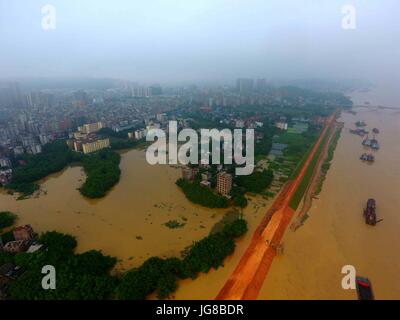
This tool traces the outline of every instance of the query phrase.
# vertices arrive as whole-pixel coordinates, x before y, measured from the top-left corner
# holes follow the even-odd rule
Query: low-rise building
[[[199,169],[197,168],[184,167],[186,168],[182,168],[182,178],[186,180],[190,181],[194,180],[195,177],[199,171]]]
[[[0,184],[4,186],[11,182],[12,176],[12,169],[7,169],[5,170],[0,170]]]
[[[20,226],[14,229],[13,232],[13,233],[15,240],[19,241],[20,240],[26,240],[30,241],[34,239],[35,235],[35,234],[32,227],[29,225],[23,225],[25,226]]]
[[[96,132],[103,128],[105,128],[105,124],[102,122],[95,122],[97,123],[84,124],[83,126],[79,127],[78,126],[78,131],[84,134],[88,134]]]
[[[287,130],[288,128],[288,123],[286,122],[282,122],[280,121],[275,123],[275,127],[276,127],[282,130]]]
[[[136,140],[140,140],[146,137],[147,131],[146,129],[141,129],[143,130],[136,130],[134,133],[134,137]]]
[[[3,250],[6,252],[15,254],[18,253],[26,251],[29,247],[30,243],[30,241],[26,240],[16,240],[14,241],[10,241],[6,243],[3,247]]]
[[[12,166],[11,160],[7,157],[2,157],[4,158],[0,158],[0,167],[2,167],[11,168]]]
[[[106,148],[110,147],[110,142],[108,138],[104,139],[98,139],[93,141],[83,142],[82,145],[82,149],[84,154],[90,153]]]
[[[92,134],[83,135],[82,137],[73,139],[69,139],[66,143],[67,143],[68,147],[77,152],[82,152],[86,154],[98,151],[102,149],[110,147],[110,142],[109,138],[99,139],[96,135],[92,133]]]

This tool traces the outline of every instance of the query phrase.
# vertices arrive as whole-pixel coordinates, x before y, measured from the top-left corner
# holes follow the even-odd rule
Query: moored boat
[[[364,153],[360,156],[360,160],[368,162],[374,162],[375,158],[374,155],[370,154]]]
[[[356,279],[356,285],[358,297],[359,300],[374,300],[374,296],[372,288],[372,285],[369,279],[364,277],[361,277],[357,276]]]
[[[364,216],[366,224],[370,225],[375,226],[377,222],[376,211],[376,203],[375,199],[369,198],[371,199],[368,199],[366,208],[364,210]]]

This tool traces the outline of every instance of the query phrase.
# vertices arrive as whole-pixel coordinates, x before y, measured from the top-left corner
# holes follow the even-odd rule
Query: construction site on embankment
[[[337,138],[342,125],[336,122],[338,111],[326,119],[325,125],[318,139],[278,195],[254,233],[251,242],[231,275],[217,296],[216,300],[253,300],[257,298],[275,256],[283,251],[281,241],[285,232],[302,200],[304,199],[302,206],[292,225],[291,229],[296,230],[303,222],[312,201],[323,180],[322,166],[329,155],[330,146]]]

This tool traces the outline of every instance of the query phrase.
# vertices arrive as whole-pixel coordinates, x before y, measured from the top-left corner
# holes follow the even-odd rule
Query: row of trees
[[[86,155],[83,159],[83,166],[87,176],[86,180],[83,185],[79,189],[82,195],[91,198],[102,198],[107,192],[110,189],[119,181],[121,172],[119,166],[120,160],[120,156],[119,154],[108,149],[103,149],[96,153],[90,155]]]

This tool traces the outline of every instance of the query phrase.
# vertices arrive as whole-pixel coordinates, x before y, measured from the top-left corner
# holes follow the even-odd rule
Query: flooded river
[[[152,256],[168,257],[179,256],[182,250],[193,242],[206,236],[214,225],[225,215],[227,209],[208,209],[190,203],[174,183],[181,175],[181,170],[164,165],[154,166],[147,164],[144,151],[131,150],[122,154],[120,182],[110,191],[106,197],[99,200],[89,200],[82,197],[77,189],[83,183],[85,176],[82,168],[78,166],[69,167],[59,173],[52,175],[40,182],[44,194],[36,198],[17,201],[15,197],[0,192],[0,210],[8,210],[16,213],[19,218],[17,224],[31,224],[37,232],[55,230],[76,236],[78,243],[78,252],[94,249],[102,250],[103,253],[115,256],[119,259],[118,270],[140,265],[143,261]],[[262,216],[266,200],[258,199],[245,211],[249,218]],[[185,224],[182,228],[170,229],[163,224],[170,220],[176,220]]]
[[[284,253],[275,259],[260,294],[259,299],[356,299],[356,291],[346,291],[341,288],[341,267],[350,264],[356,268],[358,274],[370,278],[377,299],[400,299],[400,232],[400,196],[400,168],[399,164],[400,148],[400,110],[371,108],[355,108],[357,114],[343,113],[341,119],[345,125],[319,199],[314,201],[304,226],[293,232],[288,229],[283,240]],[[0,193],[0,209],[12,211],[19,215],[18,224],[31,224],[37,232],[55,230],[77,236],[79,252],[94,249],[98,249],[119,259],[118,268],[122,270],[139,265],[150,256],[178,256],[185,247],[208,234],[213,225],[221,219],[227,210],[207,209],[191,204],[177,188],[174,181],[181,175],[180,170],[166,166],[151,166],[146,163],[144,151],[131,150],[123,154],[121,162],[121,180],[104,199],[88,200],[82,197],[77,189],[85,179],[82,167],[70,167],[43,180],[40,187],[48,194],[35,198],[19,201],[13,196]],[[201,275],[197,279],[180,281],[179,287],[175,295],[175,299],[214,299],[236,266],[250,241],[252,234],[268,208],[269,203],[261,198],[253,198],[244,212],[250,231],[238,241],[235,253],[225,261],[224,267]],[[360,162],[359,157],[365,150],[361,144],[362,138],[348,133],[356,120],[365,120],[370,131],[375,126],[382,132],[377,136],[382,148],[375,153],[376,162],[371,165]],[[369,197],[376,198],[378,218],[385,219],[375,227],[367,226],[362,218],[362,210]],[[170,229],[162,224],[170,220],[176,220],[187,223],[183,228]],[[362,104],[368,100],[361,94],[355,104]]]
[[[225,210],[210,210],[191,204],[176,186],[175,181],[181,174],[181,170],[165,166],[151,166],[147,164],[144,151],[131,150],[123,154],[120,167],[122,172],[120,181],[105,198],[98,200],[89,200],[82,197],[77,189],[84,181],[85,175],[81,167],[69,167],[60,173],[54,174],[42,181],[41,188],[48,194],[16,202],[15,197],[0,193],[1,210],[11,210],[19,216],[18,224],[30,223],[37,232],[52,230],[68,233],[77,237],[79,252],[94,249],[102,250],[106,254],[113,255],[120,259],[119,267],[124,268],[138,265],[151,256],[177,256],[186,246],[208,234],[211,228],[224,214]],[[186,224],[183,228],[170,229],[163,224],[170,220],[176,220]]]
[[[284,255],[276,257],[259,297],[261,299],[357,299],[355,290],[343,290],[341,286],[342,275],[341,268],[345,265],[353,265],[360,276],[368,277],[372,283],[376,299],[400,299],[400,257],[398,253],[400,249],[400,199],[399,195],[400,185],[400,168],[399,164],[400,150],[400,109],[394,110],[371,107],[354,109],[358,114],[343,113],[341,120],[346,124],[335,153],[334,158],[318,200],[314,200],[310,215],[304,226],[294,232],[287,230],[284,240]],[[375,163],[371,164],[362,163],[359,158],[365,150],[361,144],[362,138],[349,133],[349,128],[353,128],[356,120],[365,120],[368,131],[377,126],[381,132],[377,137],[382,148],[375,153]],[[374,227],[366,225],[363,219],[362,212],[367,200],[372,197],[376,199],[378,219],[385,219]],[[368,101],[364,96],[358,94],[356,98]],[[356,99],[355,103],[364,103]]]

